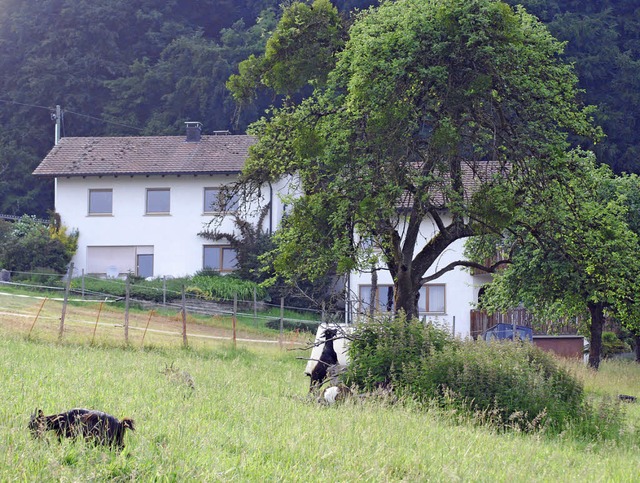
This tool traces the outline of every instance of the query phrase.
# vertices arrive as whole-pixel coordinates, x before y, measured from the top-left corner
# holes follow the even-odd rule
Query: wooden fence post
[[[145,337],[153,314],[154,314],[154,310],[150,310],[148,319],[143,335],[141,343],[141,347],[143,347]]]
[[[236,348],[236,344],[237,342],[236,338],[237,316],[237,312],[238,302],[237,293],[234,293],[233,312],[232,320],[233,334],[233,345],[234,349]]]
[[[254,323],[256,327],[258,326],[257,309],[257,289],[255,286],[253,289],[253,303],[254,319]]]
[[[283,343],[284,321],[284,297],[281,297],[280,310],[280,324],[279,331],[280,329],[279,341],[279,345],[282,350]]]
[[[186,299],[185,286],[183,283],[182,288],[182,313],[183,347],[188,347],[187,337],[186,320],[187,322]]]
[[[166,276],[163,276],[163,306],[167,305],[166,304]]]
[[[125,283],[125,302],[124,327],[125,343],[128,344],[129,342],[128,338],[129,320],[129,314],[130,292],[130,277],[128,273]]]
[[[42,309],[44,305],[47,300],[47,297],[45,297],[42,302],[35,317],[29,332],[28,337],[32,336],[31,335],[31,333],[37,321]]]
[[[104,302],[105,303],[107,299],[106,297],[105,300],[100,303],[98,314],[96,320],[96,324],[95,322],[94,329],[91,344],[93,344],[95,339],[95,336],[101,313],[103,306]]]
[[[64,323],[66,314],[66,310],[68,302],[68,297],[70,289],[71,279],[72,277],[74,265],[72,261],[69,266],[69,269],[67,273],[67,279],[66,283],[65,288],[63,303],[61,316],[60,320],[59,337],[60,341],[63,337],[64,329]]]

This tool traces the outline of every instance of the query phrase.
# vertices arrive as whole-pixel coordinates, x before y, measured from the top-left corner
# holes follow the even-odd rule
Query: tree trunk
[[[634,335],[635,347],[635,354],[636,362],[640,363],[640,334],[636,334]]]
[[[589,366],[597,370],[599,366],[602,346],[602,334],[604,322],[604,304],[600,303],[594,304],[589,303],[588,308],[591,316],[590,329],[589,365]]]
[[[396,279],[395,288],[395,302],[396,312],[403,310],[408,320],[419,316],[418,305],[418,296],[420,288],[419,284],[414,284],[409,274],[409,271],[400,270]]]

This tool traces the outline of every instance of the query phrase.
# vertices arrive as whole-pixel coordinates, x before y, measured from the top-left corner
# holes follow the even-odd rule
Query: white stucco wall
[[[73,260],[75,276],[87,272],[87,247],[117,246],[122,247],[142,247],[141,253],[147,253],[151,246],[154,257],[153,277],[190,275],[203,268],[203,245],[224,245],[224,242],[214,242],[198,236],[212,216],[204,213],[204,188],[218,187],[235,181],[233,176],[183,176],[149,176],[87,177],[57,178],[55,205],[65,227],[79,229],[79,248]],[[472,275],[468,269],[456,268],[431,283],[445,285],[445,312],[421,314],[428,318],[442,323],[453,331],[454,320],[456,335],[464,337],[470,333],[470,311],[477,300],[479,288],[490,280],[488,276]],[[279,194],[297,189],[294,181],[286,180],[264,188],[260,202],[262,207],[272,198],[273,206],[264,228],[276,230],[285,210]],[[146,190],[150,188],[170,188],[170,213],[166,215],[145,215]],[[89,189],[113,189],[112,215],[88,215]],[[349,276],[349,288],[353,311],[359,311],[358,297],[360,285],[371,285],[371,275],[367,273],[354,273]],[[441,256],[428,273],[429,274],[460,258],[463,252],[464,240],[457,240]],[[420,246],[430,239],[436,228],[434,222],[427,220],[422,225]],[[389,271],[383,269],[378,272],[378,285],[393,285]],[[234,227],[231,217],[226,217],[221,231],[233,231]]]
[[[87,269],[87,246],[136,246],[153,247],[154,263],[154,276],[179,276],[192,274],[203,268],[203,245],[225,244],[208,240],[197,235],[212,218],[211,214],[204,214],[204,187],[220,187],[235,180],[230,176],[149,176],[87,177],[57,178],[55,204],[65,226],[79,229],[79,245],[77,253],[73,260],[76,275]],[[170,214],[145,215],[146,190],[150,188],[170,188]],[[112,215],[88,215],[88,198],[90,189],[113,189]],[[275,208],[272,222],[266,221],[267,228],[271,225],[275,227],[277,218],[283,209],[277,196],[267,188],[263,191],[263,205],[273,195]],[[221,228],[226,231],[232,231],[234,227],[231,217],[226,217]]]

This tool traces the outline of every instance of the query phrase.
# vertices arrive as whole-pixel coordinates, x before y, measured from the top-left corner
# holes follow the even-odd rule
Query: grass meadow
[[[234,348],[230,341],[216,340],[188,348],[158,344],[125,346],[120,339],[92,344],[71,338],[59,341],[42,333],[28,338],[20,329],[0,324],[0,481],[283,481],[287,482],[354,481],[599,481],[638,481],[640,458],[640,404],[623,404],[626,424],[618,437],[604,442],[579,439],[569,433],[558,436],[501,432],[459,420],[457,415],[411,405],[359,399],[332,406],[322,406],[307,395],[308,379],[303,373],[306,353],[278,348],[278,344],[245,344]],[[27,429],[30,414],[39,407],[48,415],[77,407],[86,407],[136,419],[136,432],[126,432],[124,452],[120,453],[79,441],[57,440],[53,434],[34,440]],[[604,362],[597,374],[576,363],[571,369],[583,380],[591,398],[614,400],[617,393],[640,395],[640,367],[633,362]]]

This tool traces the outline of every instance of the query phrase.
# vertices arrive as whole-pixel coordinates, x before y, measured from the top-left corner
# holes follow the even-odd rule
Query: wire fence
[[[100,283],[115,284],[116,288],[105,291],[93,290],[95,279],[85,277],[73,279],[50,273],[31,273],[12,272],[10,277],[0,273],[0,323],[32,337],[39,335],[61,339],[76,339],[99,343],[119,339],[130,345],[181,344],[185,346],[225,339],[233,344],[274,344],[284,347],[308,344],[320,323],[339,317],[320,310],[287,307],[282,298],[277,304],[258,299],[254,291],[253,297],[213,298],[187,292],[184,283],[179,291],[173,289],[169,281],[160,282],[158,287],[137,285],[129,280],[99,279]],[[144,288],[144,297],[139,296]]]

